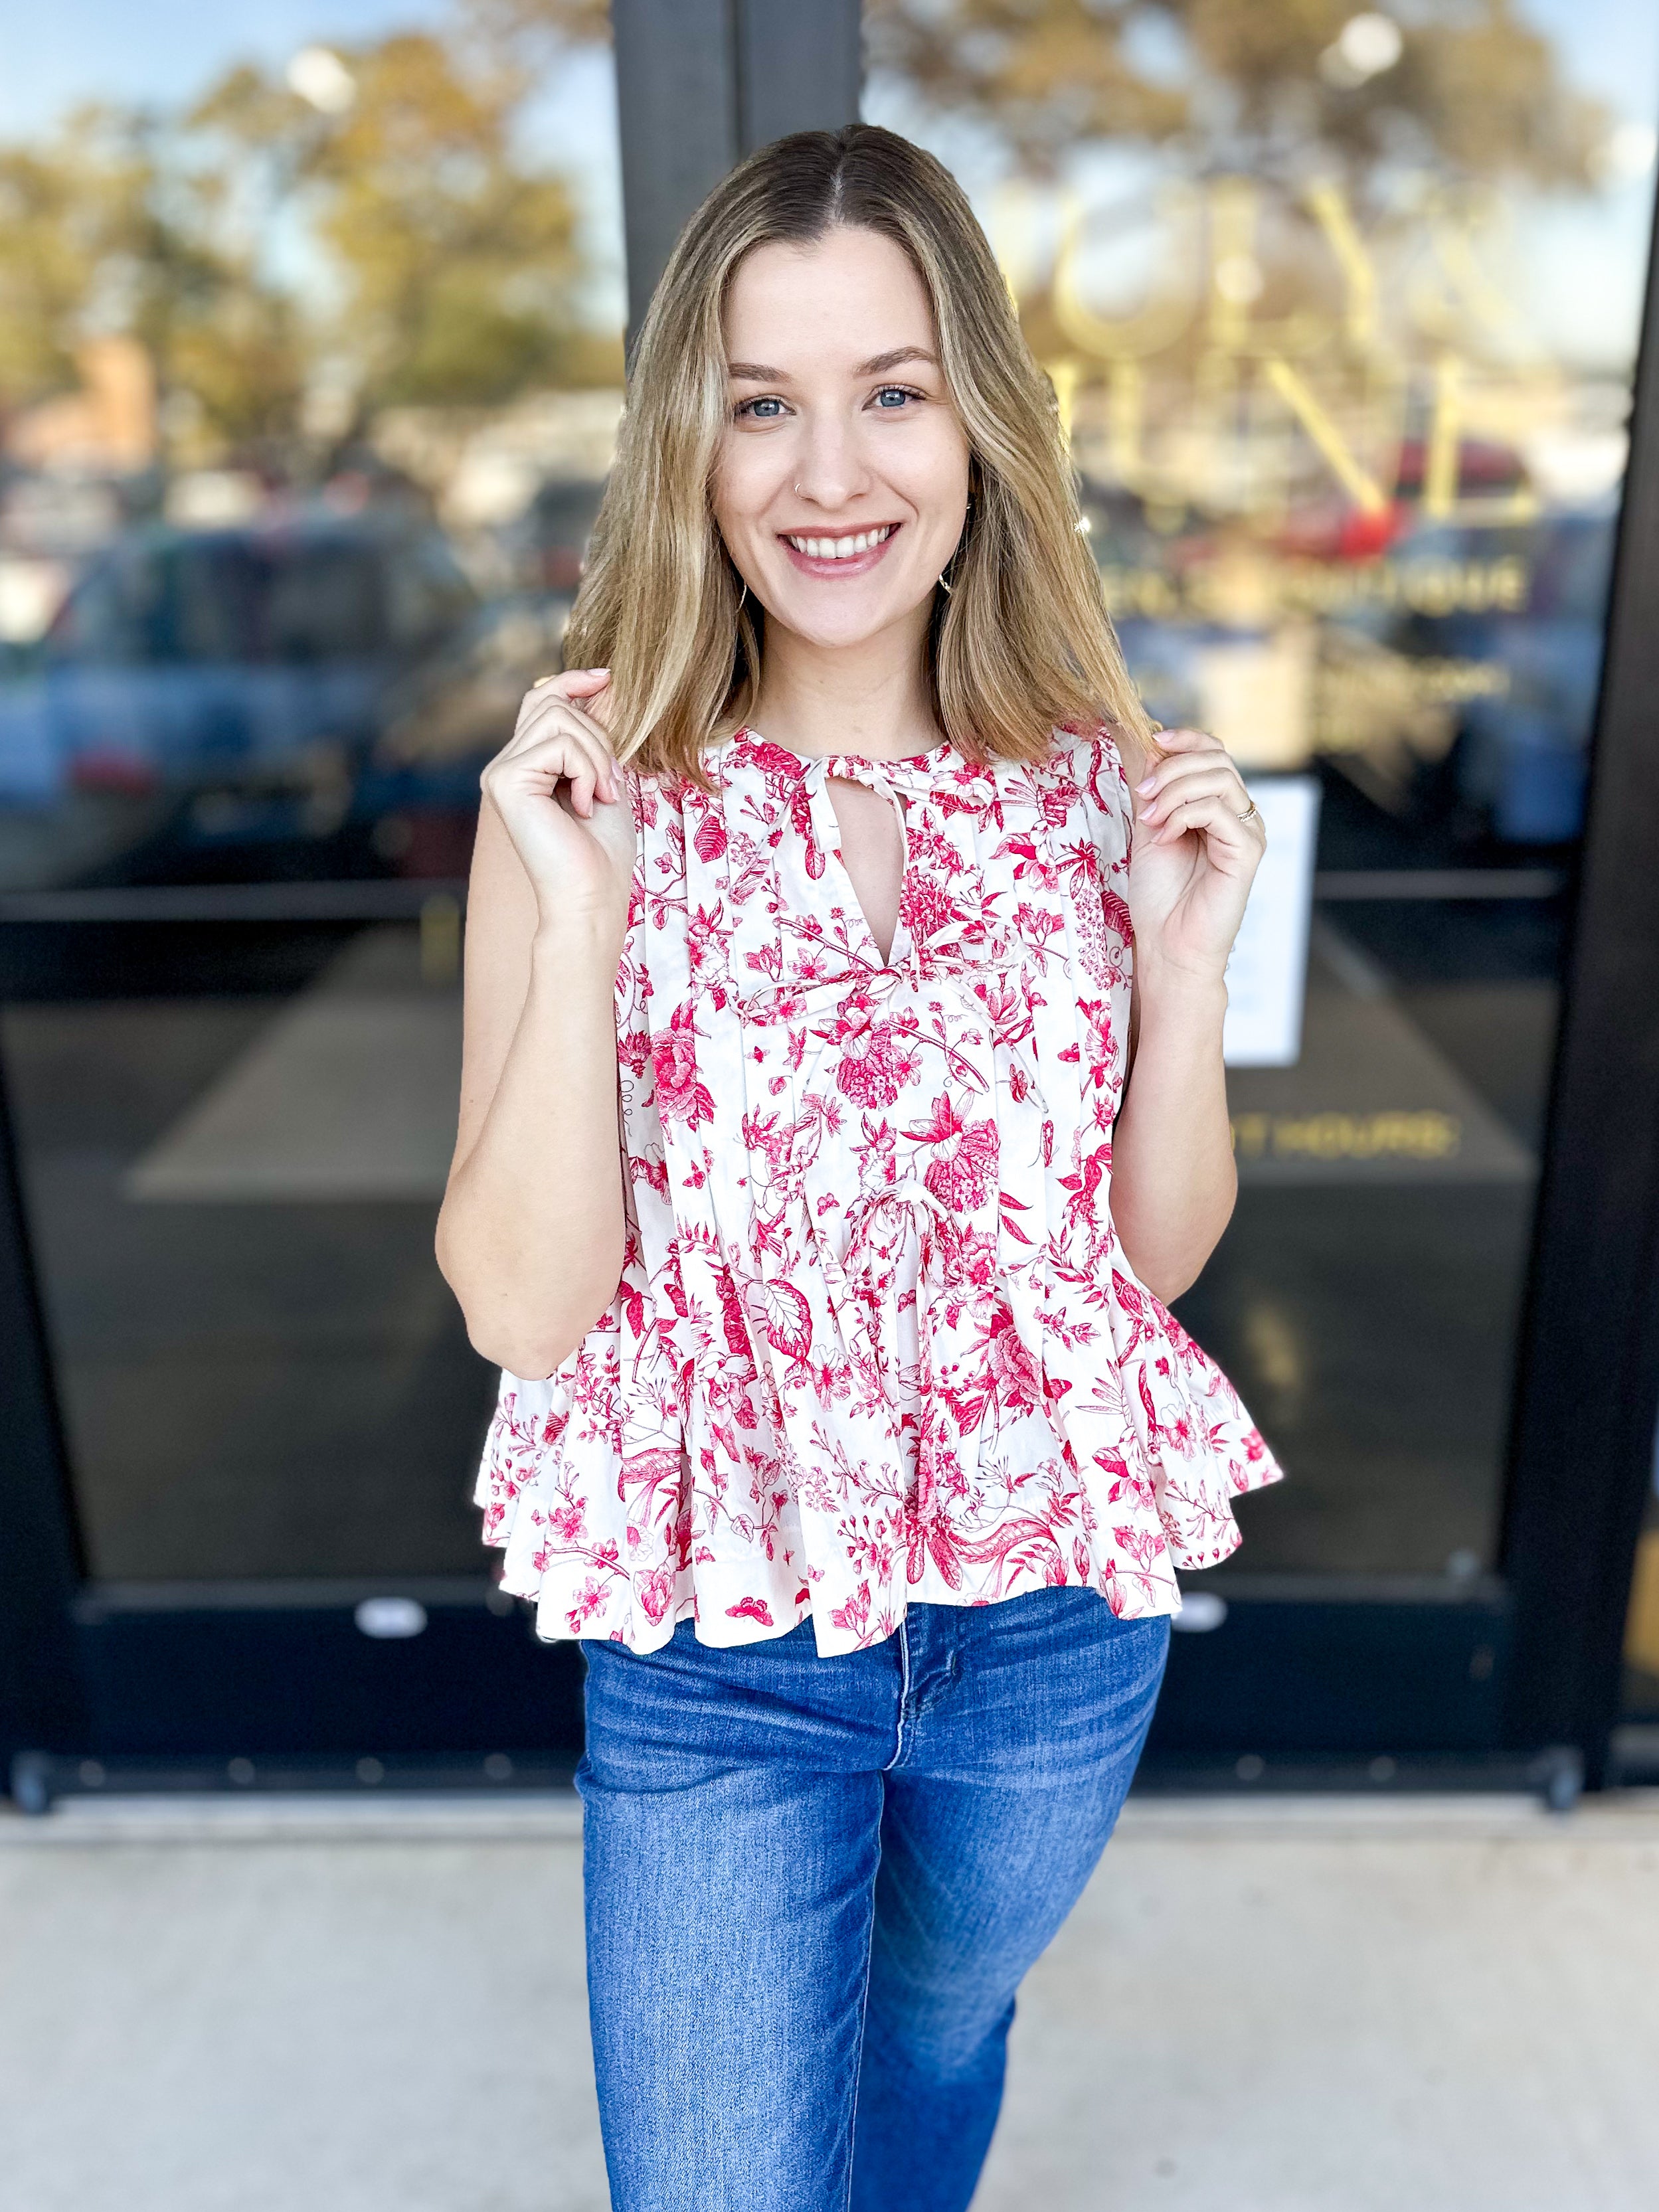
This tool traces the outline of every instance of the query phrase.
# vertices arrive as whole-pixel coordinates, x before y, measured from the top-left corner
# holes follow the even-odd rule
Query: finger
[[[531,687],[532,692],[550,688],[567,698],[588,696],[605,688],[610,683],[610,672],[606,667],[581,670],[568,670],[552,672],[537,678]]]
[[[602,732],[575,708],[567,707],[559,712],[527,718],[504,750],[502,758],[517,758],[536,750],[538,746],[556,741],[576,745],[594,765],[603,781],[614,781],[617,775],[617,764]]]
[[[526,696],[535,700],[538,694],[562,698],[568,702],[584,701],[590,716],[602,730],[609,714],[611,672],[607,667],[577,671],[568,671],[538,679]]]
[[[605,726],[608,707],[609,678],[606,672],[581,672],[574,676],[543,679],[529,690],[521,701],[515,727],[521,730],[550,713],[565,712],[580,717],[610,750]]]
[[[520,731],[549,726],[560,722],[580,728],[608,754],[610,750],[607,734],[603,725],[588,708],[552,690],[532,690],[520,702],[517,727]]]
[[[596,799],[609,799],[612,795],[606,786],[610,763],[590,744],[577,736],[563,738],[556,749],[550,748],[550,759],[557,761],[560,769],[551,794],[556,799],[562,798],[571,811],[585,820],[592,817]],[[527,756],[532,765],[538,764],[538,755]]]
[[[1224,769],[1237,775],[1239,771],[1229,755],[1218,744],[1212,744],[1170,755],[1150,769],[1135,787],[1136,796],[1142,799],[1152,796],[1182,775]]]
[[[532,739],[518,739],[492,763],[486,779],[499,800],[502,789],[533,789],[556,799],[561,785],[568,785],[571,809],[586,818],[591,817],[594,795],[605,796],[603,787],[607,777],[616,772],[605,756],[579,732],[561,728]]]
[[[596,797],[600,795],[602,775],[600,766],[589,749],[574,741],[550,749],[545,757],[550,780],[550,795],[581,819],[592,819]],[[532,754],[525,757],[532,772],[544,767],[543,757]]]
[[[1230,763],[1195,763],[1164,783],[1140,807],[1140,820],[1150,824],[1166,818],[1176,806],[1198,798],[1213,797],[1231,803],[1240,817],[1248,812],[1251,802],[1242,780]]]
[[[518,755],[558,733],[580,744],[595,764],[604,796],[610,801],[619,798],[621,787],[617,769],[604,729],[573,703],[556,697],[546,703],[538,702],[533,708],[528,700],[521,709],[519,724],[506,750],[507,757]]]
[[[1231,793],[1221,797],[1204,796],[1182,803],[1153,832],[1151,842],[1156,844],[1172,844],[1188,834],[1201,833],[1217,854],[1241,858],[1261,852],[1266,842],[1258,817],[1247,823],[1230,803]]]
[[[498,791],[504,782],[509,789],[528,785],[554,797],[561,782],[569,782],[573,795],[580,789],[595,794],[606,803],[616,803],[621,797],[614,766],[602,751],[576,732],[559,730],[534,738],[520,737],[492,765]],[[591,806],[578,810],[590,813]]]
[[[1209,733],[1197,729],[1182,728],[1158,732],[1153,742],[1164,757],[1154,763],[1134,787],[1142,793],[1156,787],[1160,778],[1182,759],[1198,754],[1226,755],[1219,740]]]

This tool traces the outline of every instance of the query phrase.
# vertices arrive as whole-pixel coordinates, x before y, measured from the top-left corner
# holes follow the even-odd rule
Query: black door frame
[[[1605,1780],[1620,1691],[1622,1645],[1635,1553],[1650,1482],[1659,1406],[1659,208],[1656,208],[1632,409],[1630,453],[1616,546],[1589,793],[1519,1360],[1501,1564],[1515,1604],[1516,1636],[1506,1724],[1512,1740],[1556,1740],[1583,1746],[1592,1782]]]
[[[1607,1778],[1625,1607],[1650,1471],[1659,1384],[1659,749],[1650,738],[1646,702],[1659,696],[1659,631],[1644,605],[1659,583],[1659,268],[1651,261],[1578,892],[1519,1364],[1499,1572],[1466,1582],[1267,1577],[1230,1580],[1224,1630],[1176,1638],[1147,1771],[1219,1781],[1510,1777],[1540,1758],[1557,1792]],[[288,1782],[501,1784],[567,1774],[580,1741],[579,1662],[574,1645],[538,1646],[520,1608],[478,1580],[112,1589],[86,1579],[0,1068],[0,1747],[24,1802],[141,1778],[206,1785]],[[736,157],[786,128],[836,124],[857,110],[857,0],[615,0],[633,327],[683,217]],[[0,898],[0,927],[88,927],[109,894]],[[359,1634],[354,1608],[375,1594],[418,1597],[429,1625],[421,1636],[388,1643]],[[291,918],[277,886],[217,902],[273,921],[321,916],[337,887],[308,886]],[[151,893],[158,919],[204,896]],[[340,887],[343,920],[367,887]],[[1263,1680],[1282,1695],[1273,1714],[1262,1711]]]

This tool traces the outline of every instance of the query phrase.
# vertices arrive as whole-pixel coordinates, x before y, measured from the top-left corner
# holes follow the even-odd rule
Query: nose
[[[841,510],[870,488],[870,474],[864,462],[854,425],[840,416],[819,416],[808,420],[792,476],[796,495],[827,511]]]

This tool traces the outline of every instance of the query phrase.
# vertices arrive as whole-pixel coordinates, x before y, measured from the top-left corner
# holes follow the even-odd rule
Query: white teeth
[[[815,559],[843,560],[853,558],[882,543],[890,535],[895,526],[887,526],[880,529],[836,538],[827,538],[787,536],[787,542],[807,557]]]

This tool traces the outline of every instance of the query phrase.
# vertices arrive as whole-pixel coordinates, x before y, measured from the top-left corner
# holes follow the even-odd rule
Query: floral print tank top
[[[629,776],[640,847],[617,993],[621,1126],[629,1189],[625,1265],[615,1301],[575,1352],[545,1382],[504,1376],[478,1485],[487,1540],[505,1547],[504,1589],[537,1601],[538,1632],[659,1648],[689,1614],[702,1642],[729,1645],[781,1634],[811,1617],[821,1655],[869,1646],[894,1632],[910,1601],[987,1604],[1047,1585],[1091,1585],[1125,1618],[1178,1610],[1176,1570],[1216,1564],[1239,1542],[1230,1502],[1279,1473],[1226,1379],[1135,1277],[1115,1236],[1109,1206],[1112,1130],[1126,1076],[1133,941],[1126,897],[1131,800],[1110,734],[1060,735],[1043,763],[974,763],[946,745],[910,761],[801,757],[745,730],[709,754],[711,787]],[[884,960],[845,870],[828,779],[866,783],[897,809],[906,843],[897,929]]]

